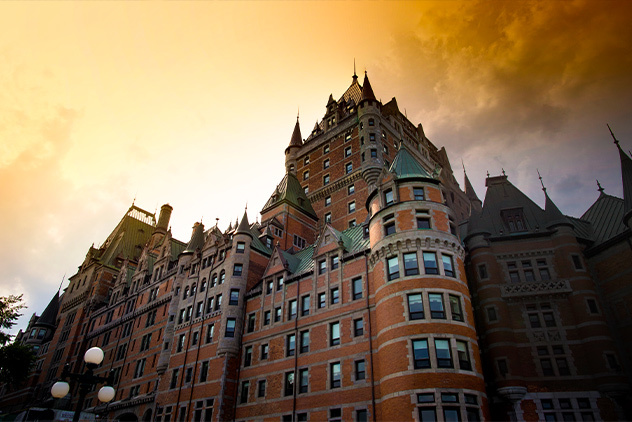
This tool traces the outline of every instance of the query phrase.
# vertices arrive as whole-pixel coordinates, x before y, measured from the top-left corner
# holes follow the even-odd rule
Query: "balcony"
[[[568,281],[569,280],[546,280],[548,281],[527,282],[515,283],[503,285],[501,287],[501,297],[506,298],[522,298],[538,296],[564,295],[573,292]]]

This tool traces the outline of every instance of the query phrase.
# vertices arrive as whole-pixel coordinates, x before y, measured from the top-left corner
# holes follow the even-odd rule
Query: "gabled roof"
[[[623,224],[624,208],[624,200],[601,192],[599,197],[580,218],[591,223],[595,242],[592,246],[596,246],[626,231],[627,227]]]
[[[395,174],[398,179],[415,178],[425,178],[434,180],[418,161],[413,156],[407,149],[403,142],[390,167],[389,171]]]
[[[309,200],[295,175],[288,172],[276,188],[275,191],[264,206],[261,212],[262,214],[274,207],[284,203],[286,203],[296,208],[315,220],[319,220]]]

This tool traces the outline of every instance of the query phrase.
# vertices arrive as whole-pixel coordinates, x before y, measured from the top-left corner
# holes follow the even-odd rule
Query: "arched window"
[[[220,274],[219,284],[222,285],[225,280],[225,270],[222,270]]]
[[[197,289],[197,285],[198,284],[194,283],[191,288],[191,296],[194,296],[196,293]]]
[[[189,286],[185,287],[183,295],[183,299],[186,299],[188,296],[189,291],[189,287],[187,287]]]
[[[206,289],[207,283],[206,278],[204,278],[201,283],[200,290],[200,292],[204,292]]]
[[[217,274],[213,274],[211,281],[211,285],[210,286],[211,288],[216,286],[217,282]]]

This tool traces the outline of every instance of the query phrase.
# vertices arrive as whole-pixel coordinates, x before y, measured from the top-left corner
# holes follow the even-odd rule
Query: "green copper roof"
[[[419,162],[414,158],[404,145],[401,146],[390,168],[391,172],[397,175],[398,179],[409,178],[416,178],[420,177],[433,179],[432,178]]]
[[[126,258],[136,262],[139,257],[143,247],[149,239],[154,229],[156,223],[154,215],[137,207],[132,205],[116,227],[100,248],[100,252],[99,261],[104,265],[114,266],[116,257]]]
[[[270,209],[282,203],[286,203],[295,207],[316,220],[318,219],[316,214],[299,181],[292,173],[286,173],[286,174],[275,190],[263,208],[262,213],[264,213]]]
[[[624,204],[624,200],[604,193],[602,192],[595,202],[580,218],[591,223],[594,235],[595,244],[591,246],[596,246],[624,232],[627,228],[623,223],[623,218],[625,213]]]

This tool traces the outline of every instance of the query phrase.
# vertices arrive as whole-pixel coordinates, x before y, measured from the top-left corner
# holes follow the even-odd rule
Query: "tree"
[[[15,343],[7,344],[11,339],[11,335],[0,330],[0,383],[5,383],[16,389],[26,379],[35,360],[35,356],[30,346]],[[22,315],[18,311],[26,306],[22,302],[22,296],[9,295],[8,297],[0,297],[0,328],[5,330],[9,329],[15,325],[17,318]]]

